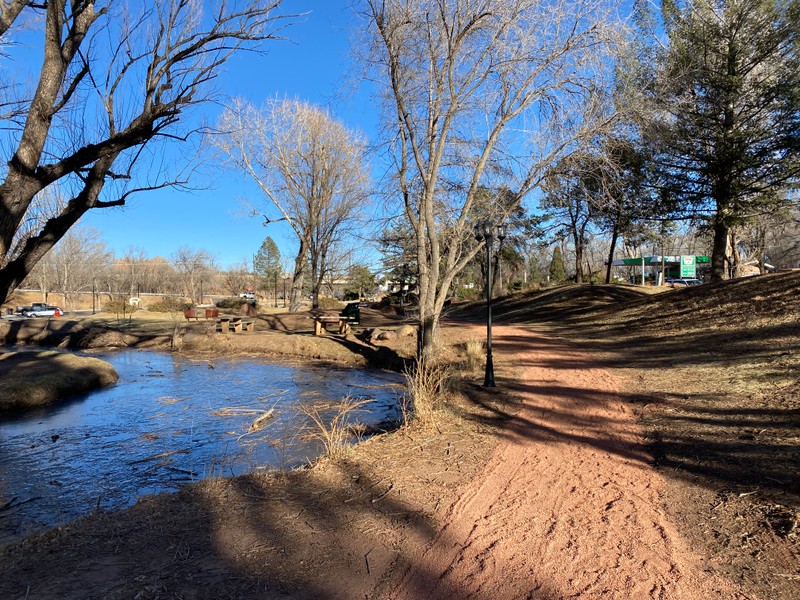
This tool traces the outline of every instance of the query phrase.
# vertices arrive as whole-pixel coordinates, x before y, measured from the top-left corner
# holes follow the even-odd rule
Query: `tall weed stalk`
[[[311,420],[312,424],[304,433],[305,439],[315,440],[323,446],[323,455],[333,458],[341,458],[350,447],[357,416],[370,399],[347,396],[337,403],[302,405],[298,409]]]

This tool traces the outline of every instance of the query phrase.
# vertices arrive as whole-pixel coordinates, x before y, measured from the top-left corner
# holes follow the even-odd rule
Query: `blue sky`
[[[132,246],[144,249],[149,257],[162,256],[168,258],[181,246],[204,249],[217,258],[219,267],[227,267],[252,257],[268,234],[275,240],[284,258],[293,258],[297,248],[285,223],[272,224],[265,228],[261,219],[245,216],[241,207],[241,199],[260,199],[262,195],[254,183],[231,167],[219,169],[210,177],[200,176],[192,181],[193,186],[203,188],[191,192],[168,189],[132,195],[124,208],[92,211],[80,222],[98,230],[109,247],[118,254]],[[245,97],[256,104],[269,97],[294,97],[328,107],[336,117],[372,138],[377,112],[371,109],[368,91],[360,88],[343,95],[340,90],[346,78],[352,71],[349,49],[352,31],[358,22],[349,0],[285,0],[282,12],[309,13],[281,33],[289,40],[267,42],[267,54],[243,53],[230,62],[217,87],[222,94]],[[221,110],[217,105],[205,108],[206,118],[214,120]]]

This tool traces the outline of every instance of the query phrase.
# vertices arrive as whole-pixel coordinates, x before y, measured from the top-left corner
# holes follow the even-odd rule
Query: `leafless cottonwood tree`
[[[333,250],[356,219],[369,194],[369,184],[364,156],[365,142],[361,137],[318,107],[295,100],[273,100],[258,108],[242,101],[235,102],[223,115],[219,128],[226,134],[217,139],[218,146],[247,174],[255,181],[266,197],[293,229],[299,244],[296,256],[290,300],[290,310],[295,311],[299,308],[307,266],[310,262],[314,308],[318,306],[318,296]]]
[[[45,296],[49,291],[63,294],[65,308],[70,309],[75,307],[76,294],[90,291],[96,279],[107,279],[114,255],[107,249],[98,232],[92,228],[78,226],[71,229],[35,267],[26,281],[36,284]]]
[[[209,283],[213,280],[215,272],[215,259],[208,251],[201,249],[197,250],[183,245],[173,255],[172,262],[181,280],[184,294],[194,301],[202,303],[202,292],[204,282],[206,292],[210,291]]]
[[[10,101],[7,96],[11,87],[6,84],[1,108],[0,147],[8,150],[0,168],[0,303],[16,287],[54,244],[89,210],[123,205],[134,192],[185,183],[180,173],[168,172],[167,162],[154,146],[166,140],[186,141],[194,131],[180,124],[187,110],[210,99],[212,83],[234,51],[256,48],[259,42],[277,37],[278,27],[286,21],[275,11],[283,0],[232,0],[210,3],[199,0],[143,0],[137,3],[120,0],[49,0],[42,2],[7,0],[0,2],[0,42],[13,36],[15,26],[30,13],[36,27],[41,27],[43,60],[35,79],[35,88]],[[56,183],[68,200],[54,210],[35,214],[37,196]]]
[[[496,210],[493,220],[500,223],[528,193],[539,185],[548,166],[596,133],[607,120],[602,94],[609,64],[608,56],[622,28],[613,20],[610,3],[597,0],[362,0],[369,38],[365,46],[369,76],[383,86],[387,109],[386,134],[393,161],[393,197],[400,203],[416,239],[419,275],[419,311],[422,357],[432,354],[440,315],[454,278],[480,249],[471,233],[470,217],[478,190],[509,188],[517,202]]]

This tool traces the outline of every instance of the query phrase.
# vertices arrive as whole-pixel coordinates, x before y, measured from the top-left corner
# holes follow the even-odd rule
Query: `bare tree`
[[[223,277],[223,284],[226,292],[234,296],[238,294],[243,290],[256,286],[256,275],[249,270],[247,259],[233,265],[224,272]]]
[[[276,37],[276,28],[281,21],[275,10],[283,0],[232,0],[218,4],[211,12],[202,0],[145,0],[135,3],[114,0],[49,0],[45,2],[0,1],[0,36],[6,39],[27,12],[41,12],[43,62],[32,95],[3,103],[14,110],[3,110],[2,145],[10,149],[0,168],[0,303],[88,210],[124,205],[131,193],[187,182],[183,173],[170,170],[155,145],[169,140],[186,141],[193,132],[191,128],[178,126],[187,110],[210,99],[211,84],[226,61],[236,50],[254,48],[258,42]],[[68,201],[37,218],[38,227],[26,229],[38,194],[57,183]]]
[[[620,30],[611,15],[611,6],[600,0],[363,0],[370,38],[365,46],[371,77],[384,85],[387,112],[386,131],[393,162],[392,198],[399,199],[416,241],[419,275],[419,310],[422,356],[432,353],[439,317],[456,275],[480,249],[471,233],[470,217],[478,190],[508,188],[515,196],[517,202],[490,215],[495,223],[502,222],[526,194],[539,185],[548,166],[596,132],[606,119],[600,90],[604,89],[608,54]]]
[[[173,257],[173,263],[182,280],[184,294],[189,297],[192,301],[196,300],[202,303],[203,290],[209,291],[209,284],[213,280],[215,273],[213,257],[206,250],[195,250],[185,246],[178,249]]]
[[[318,303],[318,296],[334,244],[341,240],[347,228],[356,218],[369,193],[367,171],[364,158],[364,140],[326,112],[312,105],[293,100],[269,102],[260,109],[239,100],[222,116],[221,129],[227,134],[218,139],[218,145],[236,164],[256,182],[268,200],[291,226],[299,242],[295,262],[289,310],[295,311],[299,308],[306,268],[310,264],[314,308]]]
[[[101,239],[98,230],[79,226],[68,232],[38,264],[27,279],[37,282],[43,293],[53,292],[62,293],[66,308],[73,307],[75,294],[91,290],[94,279],[108,272],[113,256]]]

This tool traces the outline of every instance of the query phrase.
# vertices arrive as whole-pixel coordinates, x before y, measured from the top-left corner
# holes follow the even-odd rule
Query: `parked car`
[[[23,306],[17,306],[15,312],[19,314],[23,315],[28,312],[40,310],[46,308],[48,305],[45,303],[36,302],[29,305]]]
[[[240,298],[245,299],[251,300],[255,299],[255,294],[252,292],[246,292],[244,293],[240,293],[239,296]]]
[[[682,278],[676,279],[667,280],[671,287],[675,288],[678,287],[685,287],[697,285],[701,285],[703,283],[702,280],[694,278]]]
[[[27,317],[60,317],[64,315],[63,310],[56,306],[43,305],[23,311],[23,315]]]

